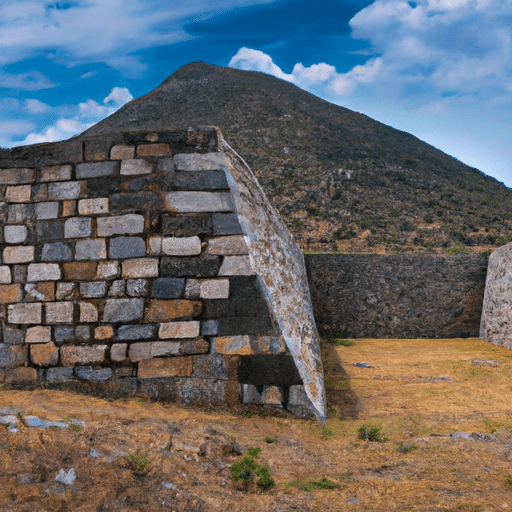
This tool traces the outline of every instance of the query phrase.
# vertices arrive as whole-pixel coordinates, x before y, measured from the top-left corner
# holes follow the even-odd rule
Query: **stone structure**
[[[313,412],[320,419],[325,420],[325,399],[318,341],[302,253],[279,216],[273,210],[249,168],[212,127],[177,132],[117,134],[14,149],[0,163],[0,219],[2,223],[2,261],[0,267],[0,299],[2,318],[2,340],[0,344],[0,381],[9,384],[78,382],[121,395],[145,394],[155,398],[191,403],[265,404],[284,407],[301,414]]]
[[[508,349],[512,349],[512,242],[499,248],[491,254],[489,261],[482,314],[480,326],[480,337],[494,344],[503,346]]]

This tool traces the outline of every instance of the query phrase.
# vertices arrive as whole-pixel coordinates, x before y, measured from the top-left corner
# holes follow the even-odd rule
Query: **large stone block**
[[[212,238],[209,241],[207,250],[209,254],[215,254],[227,256],[240,255],[248,255],[248,248],[245,240],[242,235],[233,235],[231,236],[224,236]]]
[[[37,203],[35,206],[35,214],[37,220],[54,219],[58,218],[59,206],[59,202],[44,202],[42,203]]]
[[[80,238],[89,237],[92,231],[91,222],[91,218],[85,217],[76,217],[65,220],[64,233],[65,238]]]
[[[235,235],[242,234],[242,230],[239,222],[237,216],[233,213],[215,213],[212,215],[213,229],[213,233],[215,236],[230,235]]]
[[[9,169],[0,169],[0,185],[12,185],[35,182],[36,177],[36,170],[29,168],[13,168]]]
[[[140,361],[138,368],[137,377],[141,379],[172,377],[189,377],[192,373],[192,357],[178,357],[176,358],[165,358],[149,359]]]
[[[110,160],[119,160],[132,159],[135,155],[135,147],[126,145],[116,145],[112,147],[110,154]]]
[[[155,338],[156,334],[156,325],[146,324],[148,325],[128,325],[120,326],[117,331],[116,340],[121,341],[151,339]]]
[[[12,204],[8,206],[8,214],[7,219],[9,224],[19,224],[27,222],[32,221],[35,214],[34,204]]]
[[[101,217],[97,219],[98,227],[98,236],[103,237],[109,237],[118,234],[133,234],[142,233],[144,229],[144,216],[137,214],[125,214],[127,215],[108,217]]]
[[[0,283],[5,284],[10,284],[12,281],[11,271],[9,267],[7,266],[0,266]]]
[[[142,159],[129,159],[121,161],[121,168],[120,175],[139,175],[150,174],[155,171],[156,164],[150,161]]]
[[[176,299],[178,300],[151,300],[144,317],[145,322],[165,322],[182,319],[183,320],[191,319],[201,314],[202,304],[200,301],[183,300]]]
[[[27,281],[31,282],[40,281],[56,281],[61,279],[61,273],[60,268],[58,264],[50,263],[32,263],[28,265],[27,277]]]
[[[79,198],[81,190],[81,181],[70,181],[68,182],[49,183],[48,188],[48,199],[56,201],[63,200],[75,199]]]
[[[83,163],[76,166],[76,175],[77,179],[95,178],[99,177],[114,176],[118,174],[119,162],[113,161],[103,161],[105,162]]]
[[[222,337],[218,337],[214,339],[215,350],[220,354],[231,355],[252,355],[254,352],[251,346],[250,337],[246,335],[237,335],[239,336]]]
[[[187,322],[177,322],[161,323],[159,329],[159,337],[162,339],[169,339],[192,338],[199,336],[200,332],[200,321],[189,321]]]
[[[71,281],[80,281],[91,280],[95,279],[96,275],[97,267],[97,263],[90,261],[84,262],[74,262],[64,263],[63,266],[64,276],[66,280]]]
[[[76,260],[94,260],[105,259],[107,254],[106,248],[106,244],[105,239],[100,238],[96,239],[90,239],[76,242],[75,251],[75,256]]]
[[[253,275],[256,273],[252,267],[249,256],[225,256],[218,275],[221,276]]]
[[[27,203],[31,201],[32,189],[31,185],[22,185],[18,186],[7,186],[5,196],[7,201],[13,203]]]
[[[155,144],[148,144],[138,145],[136,151],[138,157],[157,156],[169,156],[172,154],[170,148],[168,144],[159,143]]]
[[[6,247],[3,252],[3,262],[7,264],[11,264],[24,263],[30,262],[34,260],[34,246],[14,246],[12,247]]]
[[[22,298],[22,292],[20,284],[14,284],[12,285],[0,285],[0,304],[10,304],[18,302],[21,302]]]
[[[108,323],[122,323],[134,321],[142,319],[144,306],[144,300],[142,299],[132,298],[134,299],[107,299],[105,305],[103,317],[103,322]]]
[[[153,283],[151,295],[152,298],[161,299],[175,299],[180,298],[183,294],[185,286],[185,279],[181,278],[157,278]]]
[[[20,367],[10,370],[6,370],[6,374],[5,381],[8,383],[23,383],[34,382],[39,379],[40,375],[36,369],[29,367]]]
[[[83,199],[78,202],[78,211],[80,215],[88,215],[101,214],[108,213],[109,209],[109,198],[93,198],[91,199]]]
[[[74,377],[73,367],[54,367],[56,368],[51,368],[46,371],[46,381],[54,383],[61,383],[73,381]]]
[[[42,303],[37,303],[23,304],[8,304],[8,322],[12,324],[40,324],[42,320]]]
[[[201,282],[200,289],[200,297],[206,299],[225,299],[229,298],[229,279],[206,279]]]
[[[45,326],[34,326],[36,327],[31,327],[26,330],[25,339],[25,344],[34,344],[47,343],[51,341],[51,327]]]
[[[123,261],[122,266],[122,277],[126,279],[158,277],[158,266],[159,262],[157,258],[141,258],[137,259],[131,259]]]
[[[146,253],[146,246],[144,240],[139,237],[117,237],[110,240],[109,257],[113,259],[119,259],[143,257]]]
[[[42,281],[44,282],[30,283],[25,284],[25,296],[24,298],[25,302],[30,302],[45,301],[43,302],[51,301],[55,299],[55,282],[51,281]]]
[[[14,225],[16,226],[7,225],[4,229],[4,239],[6,243],[15,244],[23,243],[27,238],[28,232],[26,226],[22,225]]]
[[[41,255],[41,260],[46,262],[51,261],[69,261],[73,259],[72,246],[73,244],[69,243],[59,242],[55,242],[53,243],[48,243],[44,244]]]
[[[197,236],[192,237],[181,237],[163,238],[161,248],[163,254],[174,256],[193,256],[201,254],[201,239]]]
[[[203,255],[199,256],[186,258],[167,256],[161,257],[161,270],[160,275],[163,277],[217,277],[221,264],[220,257],[215,255]]]
[[[71,165],[56,165],[54,166],[48,166],[40,168],[40,182],[65,181],[71,179],[72,167]]]
[[[35,225],[36,229],[36,238],[38,242],[53,242],[59,239],[64,238],[64,221],[56,219],[54,220],[43,220],[37,221]]]
[[[98,263],[96,279],[114,279],[120,277],[121,272],[119,262],[115,261],[103,261]]]
[[[73,322],[73,312],[74,310],[73,303],[69,302],[62,302],[58,303],[45,303],[45,320],[47,324],[69,324]]]
[[[76,364],[93,364],[102,363],[105,359],[105,354],[107,349],[107,345],[77,346],[69,345],[65,345],[60,348],[62,366],[73,366]]]
[[[81,367],[75,367],[75,374],[78,379],[82,381],[91,382],[103,382],[109,380],[113,375],[113,370],[110,368],[104,368],[94,369],[90,366],[85,366]]]
[[[221,168],[219,163],[211,159],[204,155],[196,153],[182,153],[174,155],[174,159],[176,170],[185,171],[197,171],[201,170],[205,171],[210,170],[220,170]]]
[[[32,363],[38,366],[54,366],[58,364],[59,356],[59,350],[52,341],[44,344],[32,345],[30,348],[30,359]]]
[[[80,322],[84,323],[97,322],[98,320],[98,311],[94,304],[89,303],[85,302],[80,302],[79,305],[80,318],[79,316]]]
[[[11,368],[28,364],[28,347],[21,345],[11,345],[0,343],[0,368]]]
[[[173,212],[185,213],[213,212],[231,212],[234,208],[230,192],[200,192],[182,191],[180,192],[171,192],[166,195],[165,204],[166,209]]]
[[[187,216],[179,215],[178,216],[167,214],[162,214],[162,227],[161,232],[163,235],[182,236],[191,236],[204,234],[207,235],[211,234],[213,231],[212,214],[207,214],[185,215]]]
[[[229,188],[224,171],[213,171],[196,171],[176,172],[173,176],[173,185],[177,190],[198,191],[211,191],[216,190],[229,189]]]

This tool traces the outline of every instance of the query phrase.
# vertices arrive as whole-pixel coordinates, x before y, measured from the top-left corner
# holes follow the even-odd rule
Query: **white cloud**
[[[122,105],[134,99],[133,97],[127,88],[114,87],[108,96],[104,98],[103,103],[106,104]]]
[[[10,88],[28,91],[33,91],[52,88],[57,85],[50,80],[39,71],[32,71],[18,74],[0,73],[0,88]]]
[[[82,79],[87,79],[92,77],[96,75],[97,73],[97,71],[90,71],[92,72],[87,72],[83,74],[78,78]]]
[[[45,113],[51,111],[52,107],[36,99],[26,99],[24,103],[23,108],[27,111],[34,114]]]

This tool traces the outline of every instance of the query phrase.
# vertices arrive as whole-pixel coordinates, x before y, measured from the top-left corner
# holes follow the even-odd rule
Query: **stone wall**
[[[468,255],[441,256],[419,255],[415,256],[393,255],[326,255],[306,254],[305,257],[315,317],[319,329],[323,334],[336,331],[345,337],[408,338],[478,337],[487,266],[487,256],[480,252]]]
[[[0,346],[0,382],[7,384],[80,384],[96,391],[108,390],[113,395],[132,396],[137,393],[183,403],[264,404],[287,408],[306,415],[310,410],[300,376],[270,304],[260,275],[254,270],[253,257],[241,228],[226,171],[206,156],[219,150],[219,135],[215,129],[192,129],[175,133],[130,133],[15,149],[0,157],[0,209],[2,257],[0,268],[1,339]]]

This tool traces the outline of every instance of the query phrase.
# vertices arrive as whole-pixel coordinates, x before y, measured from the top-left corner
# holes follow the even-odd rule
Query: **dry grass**
[[[241,415],[204,408],[189,409],[138,400],[112,402],[53,390],[19,391],[0,391],[0,408],[9,406],[51,421],[71,416],[87,423],[79,430],[41,430],[23,427],[15,435],[0,425],[0,511],[157,511],[161,510],[306,511],[431,511],[495,511],[512,509],[512,400],[511,352],[476,339],[417,340],[355,340],[355,346],[323,346],[329,409],[328,432],[314,422],[270,415]],[[229,465],[241,458],[231,449],[239,442],[245,454],[249,445],[263,448],[258,462],[269,465],[276,484],[269,492],[241,492],[231,483]],[[285,485],[294,480],[319,482],[323,477],[342,486],[336,489],[314,489],[309,492]],[[356,432],[362,424],[380,426],[383,442],[361,441]],[[61,468],[67,471],[73,467],[78,475],[72,487],[56,483],[55,477]],[[126,455],[146,452],[151,461],[145,468],[133,467]],[[474,366],[472,359],[492,359],[503,363],[499,366]],[[459,432],[483,434],[467,439],[451,435]],[[90,457],[91,448],[114,460]],[[358,368],[352,364],[366,360],[374,368]],[[276,443],[265,442],[265,437],[276,437]],[[414,447],[402,452],[400,446]]]

